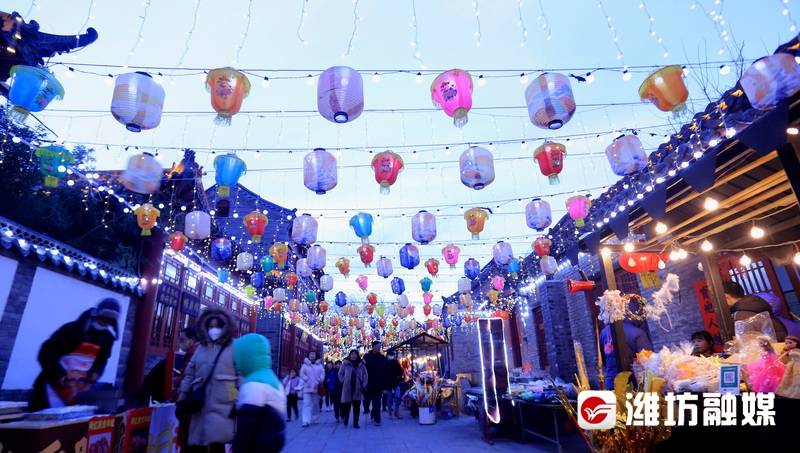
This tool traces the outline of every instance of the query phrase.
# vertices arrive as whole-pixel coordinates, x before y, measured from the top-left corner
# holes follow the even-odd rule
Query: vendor
[[[783,323],[772,313],[772,308],[767,301],[762,298],[755,295],[745,295],[744,291],[741,285],[734,281],[724,281],[723,287],[727,304],[728,304],[733,321],[742,321],[754,316],[762,312],[766,312],[770,315],[775,333],[778,342],[783,342],[787,334],[787,330]]]
[[[702,331],[694,332],[691,336],[691,340],[694,344],[694,348],[692,352],[692,356],[709,357],[714,356],[713,345],[714,343],[712,335],[704,330]]]
[[[51,407],[62,407],[74,404],[79,393],[88,390],[104,372],[112,347],[118,336],[118,318],[121,309],[118,301],[112,298],[104,298],[97,306],[82,313],[77,320],[64,324],[47,340],[41,346],[38,357],[42,370],[34,382],[32,398],[29,403],[29,410],[36,411]]]

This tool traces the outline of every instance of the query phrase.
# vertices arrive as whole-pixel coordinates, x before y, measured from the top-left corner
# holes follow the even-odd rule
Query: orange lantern
[[[287,285],[290,289],[294,287],[298,284],[299,278],[297,274],[293,272],[289,272],[291,273],[286,274],[286,279]]]
[[[272,305],[272,307],[273,311],[278,312],[280,312],[282,308],[282,303],[278,302],[277,302]]]
[[[265,215],[255,210],[244,216],[243,222],[248,233],[251,237],[252,242],[257,243],[261,242],[261,239],[268,223],[268,217]]]
[[[319,313],[322,314],[328,311],[329,307],[329,304],[323,300],[319,304]]]
[[[495,317],[500,318],[504,320],[509,320],[510,316],[508,311],[504,310],[497,310],[492,314],[494,318]]]
[[[491,290],[487,292],[487,295],[491,303],[495,304],[497,301],[500,294],[500,292],[496,290]]]
[[[350,261],[347,257],[342,257],[336,261],[335,265],[342,275],[346,278],[348,277],[350,270]]]
[[[238,113],[240,109],[244,98],[249,94],[250,88],[250,83],[245,74],[230,67],[225,67],[212,70],[208,73],[206,80],[206,88],[211,94],[211,105],[218,114],[214,122],[219,125],[230,125],[232,116]]]
[[[151,236],[151,229],[155,227],[160,213],[161,212],[149,203],[145,203],[134,210],[137,220],[138,225],[141,229],[141,236]]]
[[[472,239],[479,239],[479,234],[483,231],[488,214],[487,210],[482,208],[471,208],[464,213],[464,217],[467,225],[467,229],[472,233]]]
[[[660,111],[678,113],[686,108],[685,103],[688,98],[688,90],[683,79],[683,70],[681,66],[677,65],[669,65],[661,68],[652,73],[644,80],[639,89],[640,98],[643,102],[648,101],[653,103]]]
[[[269,252],[274,260],[276,270],[284,269],[288,256],[288,246],[283,243],[275,243],[270,247]]]

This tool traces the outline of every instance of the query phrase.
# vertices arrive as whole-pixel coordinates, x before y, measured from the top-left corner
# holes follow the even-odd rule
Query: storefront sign
[[[699,305],[700,310],[703,320],[704,330],[708,331],[715,339],[715,350],[718,350],[717,346],[721,344],[719,324],[715,312],[713,303],[711,298],[711,294],[706,280],[701,280],[694,283],[694,287]]]

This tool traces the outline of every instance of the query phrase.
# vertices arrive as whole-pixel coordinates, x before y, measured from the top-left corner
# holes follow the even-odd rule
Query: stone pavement
[[[345,452],[350,453],[388,453],[409,452],[418,453],[505,452],[553,452],[557,451],[554,445],[539,442],[522,444],[509,439],[495,439],[493,446],[481,440],[478,422],[474,417],[464,415],[448,420],[439,420],[433,425],[419,425],[416,419],[411,417],[408,410],[401,408],[401,420],[390,419],[382,412],[382,426],[375,426],[366,414],[361,414],[360,429],[352,429],[352,418],[348,427],[335,423],[333,412],[322,412],[319,423],[303,429],[299,420],[293,420],[287,424],[287,441],[283,453],[312,453],[316,452],[333,453]]]

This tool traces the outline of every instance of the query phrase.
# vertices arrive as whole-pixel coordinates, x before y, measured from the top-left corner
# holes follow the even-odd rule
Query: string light
[[[241,35],[241,39],[236,49],[236,55],[234,61],[234,65],[238,65],[240,59],[240,55],[245,43],[250,30],[252,15],[253,0],[249,0],[247,12],[244,18],[246,19],[246,24],[244,32]]]
[[[623,247],[624,251],[628,253],[630,253],[634,251],[635,249],[634,244],[630,241],[626,241]]]
[[[542,0],[538,0],[540,15],[539,13],[538,19],[541,25],[541,27],[545,35],[545,40],[550,41],[552,36],[552,32],[549,26],[549,21],[545,13],[543,5]]]
[[[603,247],[600,251],[602,256],[605,257],[609,257],[611,254],[611,250],[607,247]]]
[[[597,6],[601,11],[605,18],[607,26],[612,35],[612,40],[615,47],[618,53],[616,58],[622,63],[624,69],[623,74],[623,80],[630,80],[630,74],[627,66],[624,59],[624,54],[619,44],[619,37],[617,33],[616,27],[612,23],[612,18],[608,14],[602,1],[603,0],[598,0]]]
[[[421,84],[423,82],[423,78],[421,73],[419,72],[417,72],[415,79],[415,80],[417,84]]]
[[[790,24],[789,31],[792,32],[797,32],[797,25],[795,21],[792,17],[791,13],[788,7],[789,5],[789,0],[781,0],[782,6],[781,14],[786,17]]]
[[[750,236],[755,239],[760,239],[764,237],[765,235],[765,230],[759,227],[754,223],[753,224],[750,230]]]
[[[305,19],[308,14],[307,7],[308,9],[309,0],[302,0],[301,7],[300,20],[296,32],[297,37],[304,46],[309,44],[302,35],[302,27],[303,29]]]
[[[800,129],[799,129],[796,127],[790,127],[786,129],[787,134],[792,135],[797,135],[800,133]]]
[[[144,11],[141,17],[141,21],[138,32],[138,36],[134,44],[128,54],[126,61],[126,65],[131,59],[135,53],[140,43],[144,40],[143,35],[143,30],[148,16],[149,8],[151,4],[151,0],[145,0],[143,4],[144,6]]]
[[[521,33],[521,38],[520,47],[525,47],[527,40],[527,29],[524,20],[522,12],[523,4],[523,0],[517,0],[518,19],[517,24],[519,26]]]
[[[195,5],[191,27],[186,33],[187,36],[184,45],[184,49],[178,61],[177,66],[180,67],[189,51],[190,43],[197,24],[198,16],[201,0],[196,0]]]
[[[481,26],[479,12],[479,7],[478,0],[473,0],[473,8],[475,17],[476,25],[476,30],[475,35],[476,41],[476,45],[478,48],[481,44]]]
[[[662,234],[666,233],[668,229],[667,225],[661,222],[657,222],[656,226],[655,227],[655,232],[658,234]]]
[[[414,29],[413,37],[413,41],[411,44],[412,49],[414,58],[419,64],[420,68],[425,69],[426,66],[422,58],[421,52],[419,48],[418,31],[419,33],[418,23],[415,5],[415,0],[412,0],[411,4],[412,8],[412,13],[410,25]]]
[[[725,21],[721,13],[717,13],[717,10],[707,11],[706,8],[697,0],[695,1],[691,8],[692,10],[696,6],[700,7],[704,14],[712,23],[718,34],[721,43],[721,47],[718,51],[719,56],[725,53],[726,48],[728,48],[728,43],[729,39],[728,32],[724,29]],[[720,11],[722,10],[722,6],[720,0],[714,4],[720,5]]]
[[[746,268],[750,266],[752,263],[752,259],[745,253],[744,252],[739,261],[740,264]]]
[[[682,260],[687,258],[688,257],[688,253],[685,249],[681,248],[680,248],[677,250],[677,254],[678,258]]]
[[[349,37],[347,48],[345,52],[342,56],[344,58],[350,55],[353,49],[353,42],[356,36],[357,31],[358,27],[358,23],[361,19],[358,13],[358,8],[359,0],[353,0],[353,26],[350,38]]]
[[[708,211],[715,211],[719,206],[719,202],[715,199],[714,198],[709,196],[704,201],[704,209]]]
[[[713,244],[709,241],[706,238],[701,244],[701,250],[705,252],[710,252],[712,249],[713,251]]]
[[[522,85],[527,84],[529,80],[527,74],[523,73],[520,74],[520,78],[519,80]]]
[[[78,33],[82,32],[82,31],[86,30],[90,20],[94,18],[93,14],[92,14],[95,2],[94,0],[90,0],[90,2],[86,18],[83,24],[79,30]]]
[[[668,50],[666,46],[663,41],[663,37],[659,36],[654,27],[655,18],[651,15],[647,7],[645,0],[641,0],[639,7],[648,18],[649,35],[653,37],[663,50],[663,58],[668,58],[669,54]]]
[[[727,75],[731,72],[731,68],[729,65],[725,64],[726,65],[721,65],[719,71],[722,76]]]
[[[800,265],[800,251],[799,251],[794,254],[793,260],[796,265]]]

